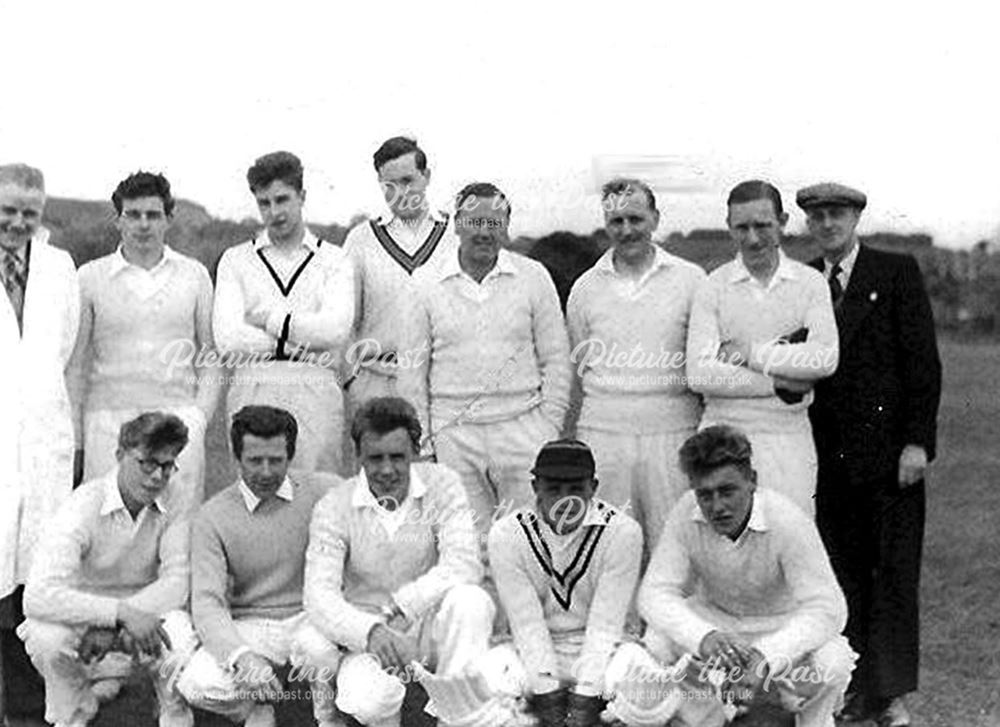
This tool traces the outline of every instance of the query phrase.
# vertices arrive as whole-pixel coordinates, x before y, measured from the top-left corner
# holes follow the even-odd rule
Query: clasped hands
[[[725,671],[725,687],[739,687],[738,701],[745,703],[754,701],[764,692],[768,682],[770,667],[763,654],[748,641],[732,633],[715,630],[706,635],[699,646],[699,656],[706,665],[719,668]]]
[[[124,602],[119,602],[115,627],[91,627],[85,631],[77,648],[77,652],[81,660],[86,664],[101,660],[110,651],[118,651],[130,654],[135,658],[145,655],[149,657],[156,658],[162,655],[162,647],[171,648],[169,638],[162,627],[162,621],[158,615],[144,611]]]

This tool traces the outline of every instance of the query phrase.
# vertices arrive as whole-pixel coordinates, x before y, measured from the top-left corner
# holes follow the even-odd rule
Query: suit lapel
[[[839,308],[836,311],[836,319],[840,335],[840,346],[842,350],[848,345],[858,330],[861,323],[875,305],[879,295],[877,280],[877,267],[866,247],[861,244],[856,262]]]

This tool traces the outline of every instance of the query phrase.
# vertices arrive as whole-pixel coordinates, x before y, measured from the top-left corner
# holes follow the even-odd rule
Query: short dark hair
[[[354,415],[351,426],[351,435],[356,451],[360,451],[360,444],[363,434],[369,431],[381,437],[400,428],[406,430],[415,453],[421,450],[422,427],[415,408],[408,400],[398,397],[375,397],[365,401]]]
[[[244,435],[249,434],[262,438],[271,438],[284,435],[286,443],[286,452],[289,459],[293,458],[295,453],[298,429],[297,421],[292,414],[283,409],[262,405],[249,405],[242,408],[233,416],[230,433],[231,446],[236,459],[240,459],[243,451]]]
[[[735,465],[748,476],[752,474],[752,449],[749,439],[742,431],[727,425],[715,425],[706,428],[687,439],[679,450],[679,460],[682,471],[690,478],[695,479],[701,478],[715,470],[728,465]]]
[[[494,184],[487,182],[473,182],[463,187],[456,196],[455,201],[455,206],[456,216],[463,210],[463,206],[469,198],[499,198],[503,203],[506,208],[508,218],[511,216],[512,208],[509,201],[504,193]]]
[[[257,158],[252,166],[247,170],[247,180],[252,193],[270,185],[274,181],[279,180],[284,182],[300,193],[303,189],[303,168],[301,160],[295,155],[286,151],[276,151]]]
[[[117,214],[121,215],[124,201],[145,197],[158,197],[162,200],[164,211],[168,216],[172,214],[175,204],[169,181],[162,174],[147,172],[141,170],[130,175],[119,183],[112,195],[111,199]]]
[[[373,155],[374,170],[379,171],[386,163],[410,153],[415,153],[414,161],[419,172],[425,172],[427,167],[427,160],[425,152],[419,147],[415,139],[402,136],[395,136],[383,142]]]
[[[602,187],[601,194],[602,203],[606,203],[610,196],[626,195],[640,189],[645,194],[649,209],[655,213],[658,211],[655,195],[651,187],[640,179],[619,177],[606,182]]]
[[[745,203],[763,199],[771,201],[776,215],[780,217],[784,211],[780,192],[776,187],[767,181],[759,180],[748,180],[738,184],[730,191],[727,201],[727,207],[732,205]]]
[[[189,442],[189,430],[182,420],[175,415],[159,411],[143,413],[122,425],[119,431],[118,446],[120,450],[142,449],[148,452],[155,452],[167,449],[181,451]]]

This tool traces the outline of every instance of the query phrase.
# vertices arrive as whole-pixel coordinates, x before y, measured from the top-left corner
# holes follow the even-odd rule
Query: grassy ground
[[[928,492],[928,516],[923,569],[921,691],[909,701],[915,725],[930,727],[1000,727],[1000,501],[1000,345],[941,342],[945,371],[945,384],[940,416],[939,460],[933,465]],[[222,424],[217,417],[208,434],[208,493],[212,493],[231,482],[235,472],[229,459]],[[154,726],[142,699],[131,697],[102,710],[100,726]]]

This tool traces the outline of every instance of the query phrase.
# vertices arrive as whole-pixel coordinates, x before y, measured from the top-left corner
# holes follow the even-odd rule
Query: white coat
[[[73,428],[64,372],[74,345],[79,323],[80,299],[75,267],[69,254],[48,244],[49,232],[41,227],[32,239],[24,304],[22,337],[10,299],[0,284],[0,597],[6,596],[26,580],[35,543],[43,526],[71,492],[74,448]]]

